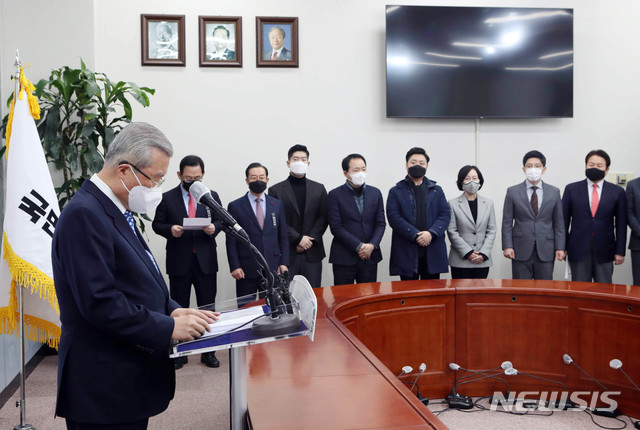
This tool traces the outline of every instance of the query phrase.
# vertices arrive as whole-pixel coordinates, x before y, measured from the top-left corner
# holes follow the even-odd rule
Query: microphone
[[[625,376],[634,386],[636,390],[640,391],[640,389],[632,379],[628,376],[624,370],[622,370],[622,366],[623,364],[621,360],[617,359],[612,359],[609,364],[610,367],[614,369],[620,370]],[[637,429],[640,429],[640,421],[636,421],[633,426]]]
[[[564,389],[566,393],[566,397],[564,401],[560,397],[560,400],[554,401],[554,409],[556,406],[562,410],[575,406],[569,399],[569,392],[568,388],[565,384],[561,382],[522,372],[512,367],[505,371],[505,375],[511,376],[518,375],[518,374],[529,377],[561,385]]]
[[[419,371],[420,371],[413,384],[410,389],[411,392],[417,383],[419,378],[426,369],[426,365],[425,363],[421,363],[419,367]]]
[[[640,389],[636,384],[627,374],[622,368],[623,363],[618,359],[612,359],[609,364],[611,368],[616,369],[621,371],[629,381],[633,384],[636,389],[636,390],[640,391]]]
[[[469,375],[457,378],[454,382],[451,393],[447,399],[450,407],[460,409],[470,409],[474,406],[471,398],[457,393],[456,389],[458,385],[490,378],[496,379],[504,383],[506,387],[507,397],[508,399],[510,397],[510,393],[508,383],[503,379],[496,376],[514,367],[510,361],[504,361],[501,366],[481,372],[463,368],[455,363],[450,363],[449,368],[454,371],[463,370],[482,377],[460,383],[460,380],[471,377],[474,375]],[[485,373],[498,370],[501,369],[501,371],[492,375]]]
[[[404,366],[401,370],[402,370],[400,374],[397,376],[398,378],[405,374],[411,373],[413,370],[413,368],[411,366],[407,365],[408,366]]]
[[[197,202],[206,206],[212,210],[215,218],[221,221],[224,226],[235,231],[243,238],[248,239],[248,235],[245,231],[229,213],[216,201],[212,197],[209,190],[199,181],[194,181],[189,189],[189,192]]]
[[[578,368],[581,372],[585,374],[594,381],[607,392],[609,389],[574,362],[572,358],[567,354],[563,354],[563,360],[565,364],[570,365],[572,364]],[[595,415],[604,416],[610,418],[614,418],[620,415],[621,413],[617,408],[613,410],[609,408],[599,408],[597,407],[592,409],[592,411]],[[620,368],[622,364],[620,361]],[[610,364],[611,367],[611,361]]]

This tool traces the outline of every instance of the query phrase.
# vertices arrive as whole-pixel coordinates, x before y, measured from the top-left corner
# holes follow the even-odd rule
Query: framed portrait
[[[256,17],[257,51],[257,67],[298,67],[299,63],[298,56],[298,17]]]
[[[159,15],[141,14],[141,32],[142,48],[141,57],[143,66],[185,66],[185,15]]]
[[[242,17],[225,17],[199,16],[199,67],[242,67]]]

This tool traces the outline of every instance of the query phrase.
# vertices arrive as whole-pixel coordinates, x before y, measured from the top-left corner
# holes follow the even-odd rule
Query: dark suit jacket
[[[219,221],[213,221],[216,231],[212,236],[206,234],[201,230],[185,230],[180,238],[175,238],[171,232],[171,225],[182,225],[184,218],[188,216],[181,189],[181,184],[177,187],[164,193],[161,204],[157,207],[152,225],[153,231],[167,239],[166,250],[166,270],[168,275],[185,276],[190,272],[192,259],[195,255],[204,274],[215,274],[218,270],[215,236],[221,231],[221,225]],[[209,217],[212,216],[204,205],[197,204],[196,217]],[[211,195],[217,202],[221,203],[218,194],[212,190]],[[196,253],[192,253],[195,247]]]
[[[592,236],[594,241],[597,261],[601,263],[613,261],[615,254],[625,256],[627,214],[625,190],[618,186],[604,181],[601,197],[595,217],[592,218],[586,179],[566,186],[562,199],[567,241],[567,249],[569,261],[580,261],[590,250],[590,243]]]
[[[306,179],[305,211],[302,217],[299,212],[297,201],[289,181],[285,180],[269,188],[269,195],[281,201],[283,205],[287,221],[288,231],[289,248],[290,255],[296,255],[296,248],[303,234],[314,238],[313,246],[305,252],[307,260],[311,262],[321,261],[326,255],[323,242],[323,235],[328,226],[327,213],[327,192],[323,185],[312,180]]]
[[[52,247],[52,260],[55,286],[60,308],[62,332],[59,350],[57,415],[81,422],[108,424],[137,421],[164,411],[174,393],[176,375],[168,355],[175,321],[168,315],[180,306],[171,299],[162,275],[155,268],[139,233],[134,234],[124,216],[112,201],[90,180],[86,181],[63,210],[56,226]]]
[[[633,251],[640,251],[640,177],[628,182],[626,190],[628,214],[628,222],[631,232],[629,243],[629,248]]]
[[[416,225],[416,203],[413,191],[414,183],[408,177],[394,185],[389,192],[387,203],[387,216],[389,223],[393,230],[390,260],[390,275],[412,276],[418,272],[418,251],[420,247],[416,241],[416,236],[419,231]],[[450,222],[451,212],[443,191],[435,182],[425,177],[423,181],[427,181],[426,214],[426,221],[427,229],[433,236],[431,244],[426,247],[426,257],[430,274],[444,273],[448,272],[448,264],[445,238],[445,234]]]
[[[244,196],[230,203],[228,207],[228,211],[244,229],[247,233],[251,242],[264,256],[271,270],[275,270],[281,265],[289,266],[289,250],[288,246],[286,217],[281,202],[275,198],[265,195],[266,208],[265,213],[264,230],[260,229],[257,219],[246,194]],[[247,279],[254,279],[259,277],[258,271],[259,267],[247,247],[232,236],[227,234],[226,239],[227,254],[230,270],[242,268]]]
[[[562,207],[562,203],[559,189],[542,181],[542,203],[539,208],[538,215],[534,216],[527,190],[527,185],[525,181],[507,189],[503,210],[502,229],[502,249],[513,248],[516,261],[527,261],[531,258],[535,244],[539,260],[548,262],[555,260],[555,250],[564,250],[566,245],[565,230]]]
[[[284,46],[282,50],[275,61],[291,61],[292,59],[292,52],[286,48]],[[269,50],[264,52],[263,60],[272,60],[271,55],[272,57],[273,50],[271,49]]]
[[[329,262],[333,264],[344,265],[355,265],[360,261],[356,249],[360,243],[371,243],[376,247],[371,255],[370,262],[377,263],[382,260],[380,245],[386,226],[384,211],[383,200],[380,190],[367,184],[363,190],[364,200],[363,214],[359,213],[352,190],[345,184],[328,193],[329,209],[328,217],[331,231],[334,236],[331,246]]]

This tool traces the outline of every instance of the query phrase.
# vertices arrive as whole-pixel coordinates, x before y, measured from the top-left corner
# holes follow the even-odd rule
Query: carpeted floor
[[[149,430],[172,430],[188,428],[218,430],[229,430],[229,358],[228,351],[220,351],[215,354],[221,363],[220,368],[212,369],[201,363],[199,354],[189,358],[189,363],[177,371],[176,392],[175,397],[166,411],[159,415],[150,419]],[[57,369],[57,356],[46,356],[26,379],[26,412],[25,423],[31,424],[38,430],[66,430],[65,421],[61,418],[54,418]],[[0,410],[0,429],[11,429],[20,424],[19,408],[15,406],[20,394],[18,389]]]

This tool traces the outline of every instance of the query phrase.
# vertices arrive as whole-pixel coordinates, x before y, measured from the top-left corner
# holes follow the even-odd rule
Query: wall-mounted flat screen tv
[[[478,7],[402,6],[387,5],[386,10],[386,77],[387,117],[440,118],[444,117],[471,118],[538,118],[542,117],[573,118],[573,9]]]

